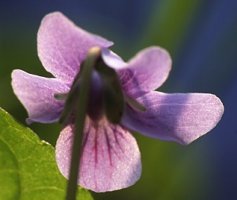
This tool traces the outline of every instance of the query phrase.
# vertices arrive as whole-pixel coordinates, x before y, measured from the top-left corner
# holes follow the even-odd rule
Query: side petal
[[[87,126],[85,127],[84,138],[82,149],[82,155],[80,161],[80,172],[78,182],[81,186],[96,192],[102,192],[118,190],[134,184],[139,179],[141,172],[141,166],[140,153],[135,139],[129,132],[118,125],[112,125],[105,120],[95,123],[87,121]],[[69,172],[71,149],[73,133],[73,129],[71,126],[67,126],[61,133],[56,145],[56,158],[59,169],[65,177],[69,177]]]
[[[219,98],[211,94],[194,93],[186,94],[166,94],[154,91],[136,99],[145,106],[147,110],[144,112],[139,112],[127,107],[122,122],[124,126],[148,136],[165,140],[174,141],[183,144],[189,144],[215,127],[223,115],[224,109],[223,105]]]
[[[14,70],[12,73],[12,84],[13,90],[15,94],[26,109],[29,117],[27,120],[28,123],[34,122],[49,123],[56,122],[63,108],[63,102],[59,101],[54,98],[54,94],[61,93],[69,92],[69,88],[63,83],[53,78],[46,78],[30,74],[20,70]]]
[[[171,59],[169,53],[165,50],[159,47],[150,47],[145,49],[140,52],[131,60],[128,62],[127,69],[121,70],[120,75],[121,82],[125,91],[130,94],[133,94],[139,91],[145,91],[147,92],[155,89],[162,85],[167,78],[171,69]]]
[[[90,33],[78,27],[71,21],[60,12],[55,12],[45,16],[41,23],[38,33],[38,54],[41,61],[46,70],[51,73],[56,77],[68,82],[71,82],[77,73],[78,73],[80,64],[85,58],[89,49],[94,46],[105,47],[110,47],[113,43],[99,36]]]

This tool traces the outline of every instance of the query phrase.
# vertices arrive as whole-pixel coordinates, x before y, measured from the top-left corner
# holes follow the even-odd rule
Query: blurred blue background
[[[139,50],[151,45],[158,45],[168,49],[173,59],[173,69],[168,80],[160,90],[164,92],[203,92],[214,93],[221,98],[225,106],[225,112],[222,120],[215,129],[189,146],[182,146],[172,143],[164,142],[144,137],[138,134],[134,134],[138,141],[142,153],[143,169],[142,177],[136,185],[124,190],[101,194],[93,194],[96,200],[123,199],[135,200],[139,199],[160,200],[209,199],[213,200],[236,199],[237,193],[237,129],[236,125],[237,111],[237,0],[151,0],[89,1],[77,0],[65,1],[61,0],[55,1],[8,0],[0,2],[0,105],[14,116],[19,121],[25,124],[26,112],[13,94],[10,84],[10,74],[13,69],[20,68],[31,73],[43,75],[48,75],[44,70],[37,56],[36,45],[36,35],[42,17],[51,11],[61,11],[81,27],[105,37],[115,42],[113,49],[126,60],[133,56]],[[54,145],[60,130],[60,125],[46,125],[34,124],[30,127],[37,132],[41,138]]]

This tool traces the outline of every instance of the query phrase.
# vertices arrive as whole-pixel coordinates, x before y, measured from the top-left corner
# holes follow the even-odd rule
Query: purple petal
[[[125,69],[120,72],[120,78],[124,89],[127,93],[132,94],[136,93],[140,91],[144,91],[148,92],[157,88],[162,85],[167,78],[171,69],[171,59],[169,53],[165,50],[159,47],[149,47],[138,53],[133,59],[129,61],[127,68],[130,69]]]
[[[113,43],[104,39],[104,38],[98,36],[90,33],[78,27],[60,12],[55,12],[50,14],[49,14],[42,20],[41,25],[39,29],[38,36],[38,54],[41,61],[46,70],[51,73],[56,77],[64,81],[68,82],[72,82],[73,79],[78,72],[80,64],[85,58],[89,49],[94,46],[105,47],[110,47]]]
[[[125,112],[122,122],[123,125],[131,129],[142,133],[148,136],[171,141],[175,141],[182,144],[188,144],[205,134],[209,131],[214,128],[221,118],[224,111],[223,103],[215,95],[209,94],[194,93],[186,94],[166,94],[153,91],[137,99],[141,103],[148,109],[144,112],[138,112],[128,107]]]
[[[108,49],[102,49],[102,56],[103,60],[107,66],[108,66],[116,70],[116,71],[119,70],[126,68],[128,68],[128,67],[127,63],[123,61],[121,57],[120,57],[116,54],[110,50]]]
[[[69,91],[69,88],[65,84],[54,78],[46,78],[30,74],[20,70],[14,70],[12,73],[12,85],[14,92],[20,101],[24,106],[28,112],[29,118],[27,121],[29,123],[34,121],[44,123],[49,123],[57,121],[61,112],[63,108],[63,104],[62,101],[59,101],[54,98],[54,94],[59,93],[64,93]]]
[[[135,139],[129,132],[118,125],[112,125],[104,119],[97,123],[87,120],[84,136],[84,141],[82,151],[82,156],[80,162],[80,171],[78,183],[83,187],[98,192],[104,192],[122,189],[134,184],[139,179],[141,172],[141,166],[140,153]],[[56,145],[56,158],[59,169],[65,177],[69,177],[69,168],[73,130],[71,126],[67,126],[61,133]]]

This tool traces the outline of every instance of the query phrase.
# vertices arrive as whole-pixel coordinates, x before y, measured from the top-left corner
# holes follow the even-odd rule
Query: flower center
[[[113,68],[107,66],[104,62],[99,54],[99,56],[94,58],[92,63],[88,62],[91,59],[90,56],[81,64],[81,72],[79,72],[75,78],[70,91],[68,94],[55,94],[55,98],[59,100],[65,100],[65,107],[59,122],[67,123],[68,119],[73,117],[76,111],[75,106],[77,106],[79,92],[83,95],[83,89],[81,86],[82,80],[88,80],[87,84],[83,87],[89,87],[88,101],[86,107],[86,112],[90,118],[94,121],[99,121],[102,117],[106,117],[110,122],[116,124],[120,123],[124,110],[125,102],[133,108],[141,111],[145,111],[145,109],[140,103],[124,94],[122,88],[120,81],[116,72]],[[85,66],[89,64],[88,68]],[[90,80],[87,79],[90,77]]]
[[[105,65],[102,59],[99,59],[96,65],[92,74],[90,92],[90,99],[88,105],[88,115],[94,120],[99,120],[101,117],[106,116],[110,122],[115,123],[119,123],[121,119],[123,113],[124,107],[124,97],[120,81],[115,70]]]
[[[95,70],[93,70],[91,80],[90,90],[89,95],[89,100],[88,105],[87,112],[90,118],[95,121],[95,120],[99,120],[102,117],[104,108],[103,96],[104,96],[103,82],[101,77],[99,73]]]

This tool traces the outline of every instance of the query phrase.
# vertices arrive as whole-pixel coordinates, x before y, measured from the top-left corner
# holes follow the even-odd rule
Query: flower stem
[[[87,104],[89,96],[90,85],[91,81],[91,77],[93,69],[100,55],[100,48],[96,47],[94,47],[90,49],[87,57],[83,63],[81,67],[80,78],[80,88],[84,88],[79,90],[79,95],[71,94],[72,95],[77,96],[76,103],[76,118],[74,130],[74,136],[73,140],[71,160],[70,169],[69,179],[67,187],[66,200],[75,200],[77,192],[78,184],[79,171],[81,152],[81,147],[86,116],[87,108]],[[79,81],[75,80],[74,82],[75,84]]]

